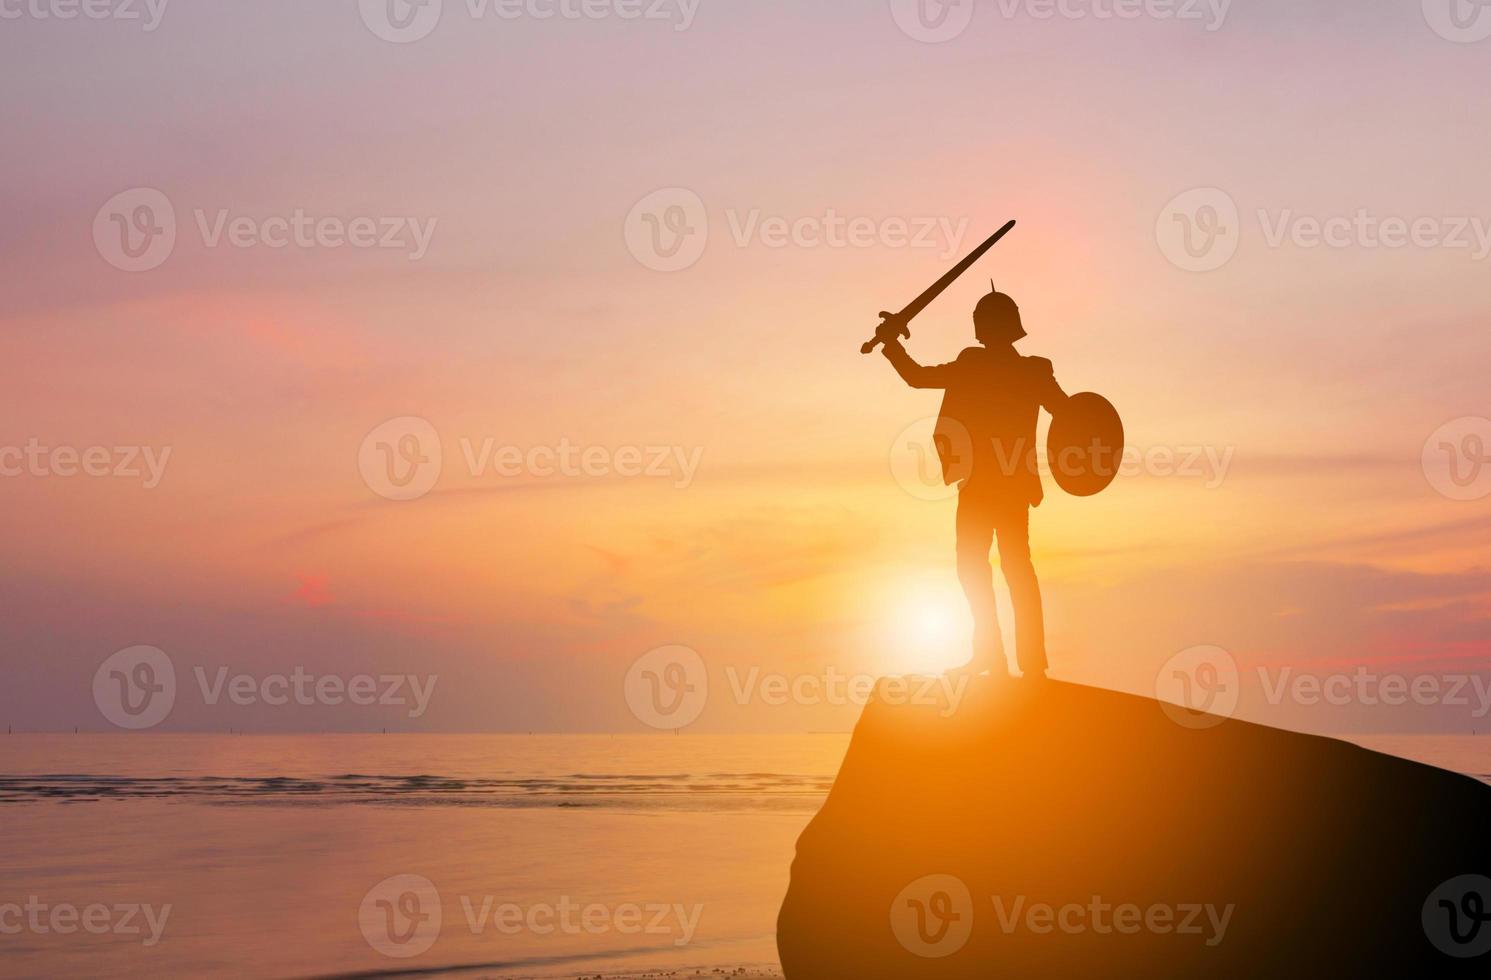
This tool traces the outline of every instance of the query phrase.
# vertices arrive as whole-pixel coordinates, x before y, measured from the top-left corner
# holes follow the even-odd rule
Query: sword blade
[[[909,337],[908,323],[917,315],[1016,225],[1016,220],[1010,220],[914,300],[893,318],[901,327],[901,334]],[[880,342],[876,337],[861,346],[862,353],[870,354]],[[881,316],[888,319],[886,313]]]
[[[986,252],[1015,226],[1016,222],[1012,220],[1004,225],[902,310],[898,317],[904,322],[914,318],[942,292],[965,272]]]

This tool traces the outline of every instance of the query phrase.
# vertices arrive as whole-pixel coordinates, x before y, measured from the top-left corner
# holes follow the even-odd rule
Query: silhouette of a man
[[[1009,295],[994,291],[980,300],[973,313],[975,336],[981,346],[966,348],[954,362],[933,366],[919,365],[905,350],[898,337],[903,325],[891,320],[876,330],[883,352],[902,379],[913,388],[946,390],[934,437],[945,483],[959,485],[956,531],[958,577],[970,605],[974,622],[973,657],[966,669],[975,674],[1000,667],[1004,662],[989,552],[997,532],[999,558],[1014,608],[1017,661],[1024,678],[1043,679],[1047,668],[1041,595],[1029,545],[1029,508],[1039,505],[1044,496],[1037,466],[1036,426],[1041,406],[1056,414],[1068,399],[1055,380],[1050,360],[1019,355],[1013,344],[1026,335],[1017,305]]]

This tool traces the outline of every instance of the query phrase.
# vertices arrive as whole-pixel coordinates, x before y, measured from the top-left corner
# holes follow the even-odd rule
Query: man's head
[[[979,301],[973,313],[976,340],[987,346],[1008,345],[1026,336],[1018,306],[1009,295],[994,290]]]

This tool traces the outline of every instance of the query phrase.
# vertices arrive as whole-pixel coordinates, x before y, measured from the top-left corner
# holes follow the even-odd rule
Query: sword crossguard
[[[895,322],[897,326],[895,336],[908,339],[910,335],[908,325],[904,322],[898,322],[895,315],[882,310],[879,314],[881,318],[881,323],[876,331],[876,336],[861,346],[861,353],[866,355],[871,354],[882,341],[880,334],[882,328]]]

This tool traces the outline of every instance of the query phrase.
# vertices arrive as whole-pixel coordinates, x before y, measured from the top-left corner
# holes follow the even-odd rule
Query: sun
[[[906,613],[908,621],[908,632],[918,644],[929,646],[942,647],[951,645],[957,637],[958,628],[955,622],[955,612],[944,603],[925,603],[909,607]]]
[[[969,660],[970,623],[968,609],[960,590],[956,586],[926,581],[918,581],[903,588],[888,606],[891,623],[888,632],[896,641],[889,666],[897,673],[918,674],[940,673]]]

